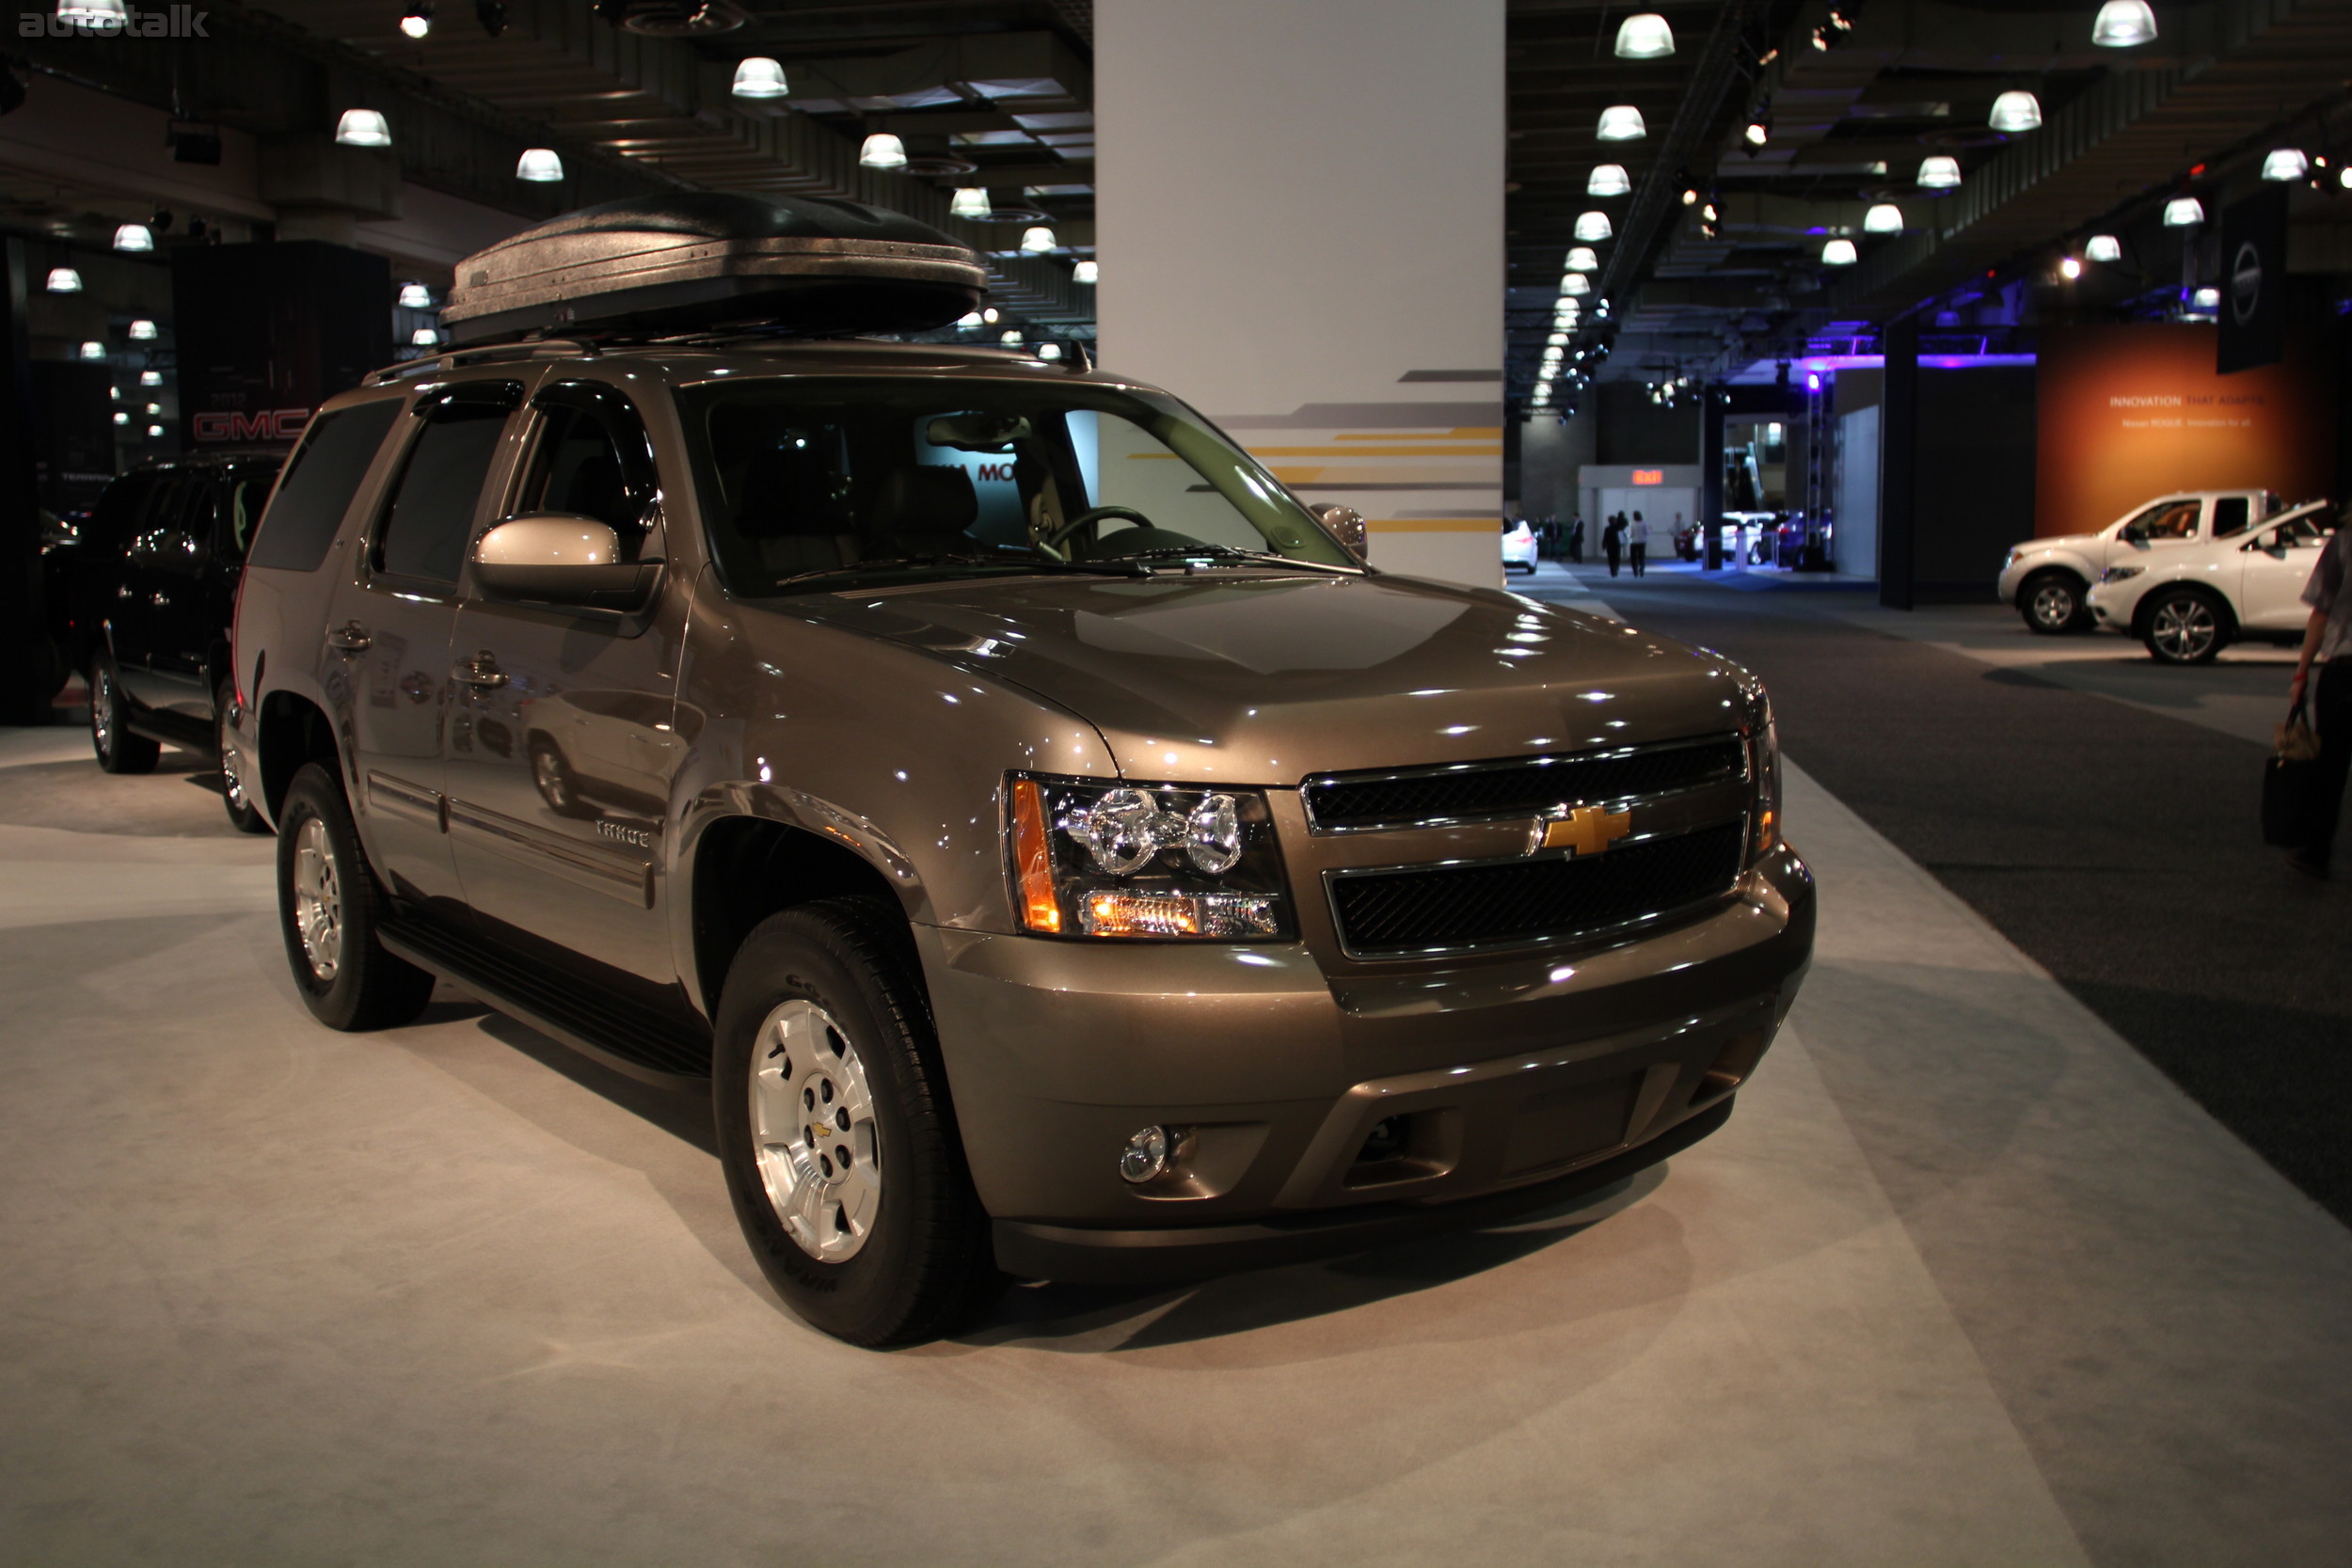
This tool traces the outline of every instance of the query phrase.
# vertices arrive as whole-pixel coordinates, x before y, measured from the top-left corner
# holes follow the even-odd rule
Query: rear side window
[[[372,564],[382,574],[453,586],[457,579],[478,504],[510,412],[519,398],[519,386],[509,393],[502,388],[450,394],[418,410],[425,425],[411,444],[384,517]]]
[[[119,552],[130,544],[144,518],[144,514],[164,475],[153,469],[126,474],[106,486],[82,533],[85,546],[94,554],[99,551]]]
[[[386,399],[336,411],[312,420],[269,507],[248,560],[252,566],[309,572],[318,569],[373,458],[404,405],[399,399]]]
[[[2217,498],[2216,501],[2212,532],[2217,537],[2236,533],[2249,525],[2249,499],[2244,496]]]

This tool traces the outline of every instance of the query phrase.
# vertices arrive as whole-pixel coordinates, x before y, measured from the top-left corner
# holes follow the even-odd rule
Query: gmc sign
[[[312,413],[307,408],[287,408],[254,412],[231,411],[194,412],[191,420],[192,437],[197,443],[291,443],[300,437]]]

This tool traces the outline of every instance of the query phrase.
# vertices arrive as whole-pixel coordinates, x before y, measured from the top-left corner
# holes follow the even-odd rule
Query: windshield
[[[696,385],[678,393],[706,528],[730,591],[744,595],[826,590],[939,577],[1048,571],[1134,574],[1152,562],[1261,563],[1268,557],[1326,568],[1353,569],[1356,562],[1256,463],[1176,402],[1158,395],[1060,382],[794,377]]]

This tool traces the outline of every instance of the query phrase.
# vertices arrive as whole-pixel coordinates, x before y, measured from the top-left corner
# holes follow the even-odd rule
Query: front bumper
[[[1481,1222],[1491,1200],[1528,1208],[1555,1200],[1590,1170],[1597,1186],[1654,1162],[1708,1132],[1769,1046],[1809,963],[1815,910],[1809,871],[1784,847],[1744,877],[1739,894],[1713,912],[1631,941],[1405,965],[1323,964],[1305,945],[1098,944],[918,927],[966,1157],[1009,1272],[1069,1279],[1171,1278],[1358,1249],[1404,1235]],[[1151,1124],[1181,1129],[1184,1157],[1172,1174],[1139,1188],[1119,1179],[1116,1160],[1131,1132]],[[1367,1137],[1386,1123],[1382,1150],[1367,1149]]]

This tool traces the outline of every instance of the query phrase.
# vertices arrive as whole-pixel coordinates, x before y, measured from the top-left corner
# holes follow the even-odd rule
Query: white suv
[[[2300,632],[2310,613],[2299,596],[2338,521],[2326,501],[2308,502],[2236,535],[2153,553],[2149,558],[2109,565],[2087,599],[2099,626],[2139,637],[2158,661],[2179,664],[2209,661],[2228,642],[2245,638],[2289,638]]]
[[[2162,546],[2214,539],[2234,533],[2281,510],[2283,502],[2276,493],[2258,490],[2218,490],[2170,494],[2144,503],[2097,532],[2036,538],[2012,547],[1998,579],[2001,601],[2017,607],[2030,630],[2056,635],[2090,626],[2086,594],[2110,566],[2135,561]]]

